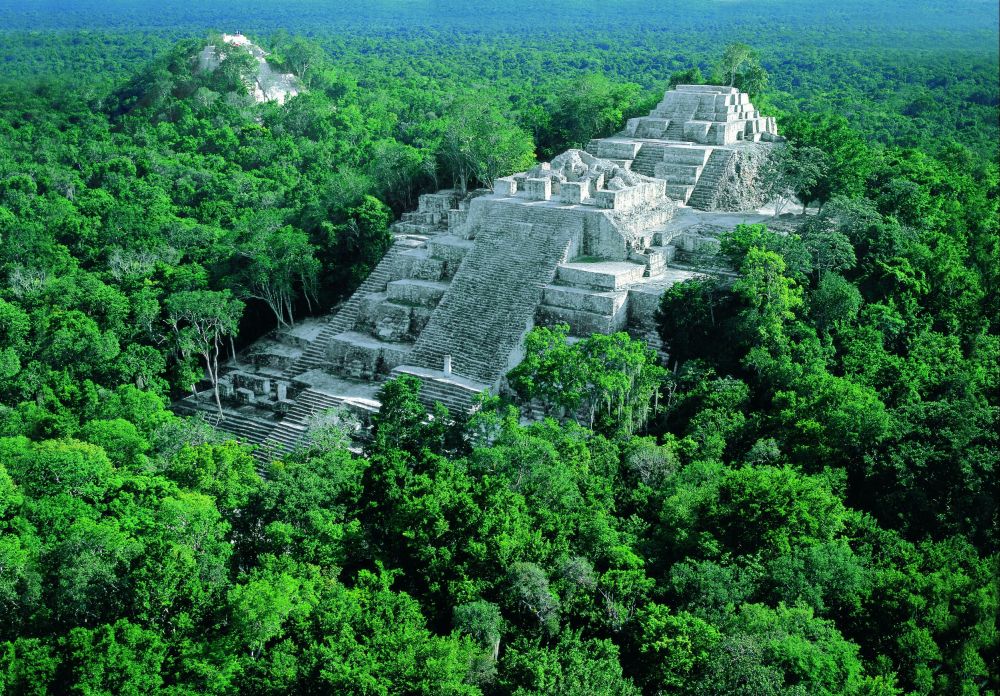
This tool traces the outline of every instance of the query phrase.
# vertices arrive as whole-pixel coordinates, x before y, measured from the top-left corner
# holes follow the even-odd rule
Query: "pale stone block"
[[[413,279],[398,280],[387,283],[387,296],[390,301],[414,305],[433,307],[437,305],[447,289],[447,285]]]
[[[598,291],[562,285],[548,285],[543,290],[543,301],[545,305],[608,315],[613,314],[619,310],[625,301],[625,295],[623,291]]]
[[[513,177],[502,177],[494,180],[494,194],[506,197],[514,196],[517,191],[517,183]]]
[[[559,279],[577,286],[584,286],[602,290],[616,290],[637,282],[641,281],[645,269],[642,265],[620,262],[604,262],[591,264],[566,264],[559,266],[557,273]]]
[[[641,143],[622,141],[607,141],[600,141],[597,150],[597,156],[606,159],[616,160],[621,159],[631,160],[635,158],[640,147]],[[645,118],[638,120],[643,122],[640,127],[644,125],[646,121],[651,121],[661,126],[661,130],[666,127],[666,119],[653,119]]]
[[[270,378],[260,376],[242,372],[232,374],[233,383],[236,387],[248,389],[258,395],[265,396],[270,393],[271,385]]]
[[[624,329],[627,321],[627,310],[623,308],[612,315],[594,313],[586,311],[542,305],[537,310],[539,322],[544,325],[550,325],[563,323],[568,324],[572,335],[585,336],[595,333],[612,333]]]
[[[604,188],[605,184],[605,176],[604,172],[600,172],[596,177],[592,177],[588,180],[587,197],[593,197],[596,193],[598,191]]]
[[[560,191],[560,198],[562,202],[569,204],[581,204],[588,196],[587,186],[585,182],[566,182],[562,184]]]
[[[527,197],[532,200],[538,200],[545,201],[550,200],[552,195],[551,182],[550,178],[527,178],[525,182],[525,189]]]
[[[235,390],[236,402],[243,404],[252,404],[256,401],[254,392],[250,389],[244,388],[239,388]]]
[[[455,210],[450,210],[448,214],[448,227],[449,231],[453,231],[466,222],[468,217],[468,210]],[[509,195],[513,195],[517,192],[515,190]],[[516,190],[516,183],[514,187]]]

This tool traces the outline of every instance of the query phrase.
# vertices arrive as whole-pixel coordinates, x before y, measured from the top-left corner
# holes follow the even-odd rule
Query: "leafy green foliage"
[[[526,357],[509,375],[510,384],[523,400],[539,399],[547,412],[559,411],[564,415],[584,414],[590,426],[601,432],[612,433],[620,429],[629,435],[642,427],[653,411],[665,373],[656,363],[655,353],[643,344],[622,333],[611,335],[597,334],[571,345],[566,342],[569,326],[559,325],[552,329],[543,327],[534,328],[525,338]]]
[[[6,70],[0,88],[0,599],[0,689],[3,693],[730,694],[965,694],[997,692],[996,486],[1000,292],[997,233],[995,22],[965,3],[809,5],[775,23],[787,5],[695,3],[663,32],[663,9],[605,3],[581,13],[551,7],[457,6],[432,27],[418,5],[370,3],[364,11],[302,0],[301,11],[241,12],[277,69],[295,72],[310,89],[284,105],[254,103],[248,95],[249,55],[238,51],[215,73],[197,73],[190,58],[206,43],[203,23],[232,24],[224,10],[165,1],[154,8],[164,26],[146,26],[150,10],[82,1],[54,17],[3,10]],[[722,237],[722,254],[734,273],[671,286],[660,302],[659,326],[671,367],[623,333],[569,343],[560,327],[529,332],[526,359],[507,381],[557,419],[524,424],[517,409],[491,398],[467,418],[422,406],[414,379],[387,382],[363,454],[347,450],[355,424],[336,412],[317,420],[304,447],[278,460],[258,463],[244,447],[165,410],[166,397],[188,389],[239,341],[333,304],[359,284],[391,244],[390,222],[422,192],[451,182],[472,186],[610,132],[657,102],[665,83],[701,83],[727,43],[745,34],[756,44],[726,51],[727,79],[749,91],[791,140],[778,182],[810,207],[795,235],[747,224]],[[114,28],[77,32],[94,17]]]

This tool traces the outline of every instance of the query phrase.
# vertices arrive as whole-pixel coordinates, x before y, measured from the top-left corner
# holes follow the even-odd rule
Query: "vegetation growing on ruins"
[[[197,27],[165,1],[155,17],[124,7],[98,31],[77,29],[88,12],[100,17],[105,4],[83,2],[56,21],[12,12],[0,41],[0,389],[0,693],[727,694],[998,694],[996,462],[1000,453],[1000,236],[998,218],[996,16],[976,2],[840,3],[837,8],[697,2],[705,22],[679,16],[667,30],[633,5],[603,3],[620,24],[525,8],[523,23],[487,3],[436,23],[399,29],[395,9],[375,3],[357,18],[321,23],[318,4],[303,0],[298,11],[242,26],[270,49],[274,66],[297,74],[309,90],[285,105],[253,103],[234,63],[226,71],[199,74],[188,59],[204,44],[207,24],[232,24],[211,2]],[[388,225],[420,192],[462,181],[471,186],[614,130],[657,100],[668,82],[698,82],[726,69],[755,82],[792,146],[773,178],[815,211],[793,236],[748,224],[725,235],[720,253],[733,275],[676,284],[663,295],[658,319],[669,363],[623,333],[568,344],[559,328],[532,331],[510,385],[549,417],[526,426],[514,405],[490,398],[469,418],[422,407],[410,378],[388,383],[363,453],[349,451],[350,418],[319,421],[307,445],[260,470],[248,449],[165,407],[238,348],[272,327],[330,306],[360,283],[392,242]],[[734,51],[726,67],[725,44],[742,39],[753,49]],[[54,21],[52,37],[24,29]]]

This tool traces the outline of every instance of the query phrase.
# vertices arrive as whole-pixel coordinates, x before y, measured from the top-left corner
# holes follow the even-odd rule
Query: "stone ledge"
[[[543,288],[543,303],[549,306],[588,311],[599,314],[611,314],[618,310],[625,302],[626,296],[625,291],[596,291],[578,287],[557,285],[548,285]]]
[[[562,281],[576,285],[604,290],[616,290],[637,282],[641,281],[645,268],[641,265],[625,262],[572,263],[559,264],[557,272],[557,278]]]

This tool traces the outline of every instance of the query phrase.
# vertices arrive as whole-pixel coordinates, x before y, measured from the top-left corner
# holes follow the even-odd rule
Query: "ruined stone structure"
[[[649,116],[630,119],[624,132],[610,138],[592,141],[587,148],[595,155],[628,165],[633,171],[667,181],[667,194],[673,199],[703,210],[737,210],[754,209],[766,203],[757,179],[772,142],[778,139],[774,117],[761,116],[749,101],[749,97],[735,88],[698,85],[679,85],[676,89],[669,91]]]
[[[224,46],[207,45],[197,56],[197,64],[200,71],[212,72],[216,70],[226,58],[228,47],[236,47],[246,50],[258,63],[258,70],[246,84],[249,92],[257,103],[273,101],[283,104],[289,99],[304,91],[303,85],[296,75],[289,73],[280,73],[273,69],[267,61],[268,53],[241,34],[222,34],[221,39]]]
[[[378,409],[377,394],[383,381],[399,375],[414,375],[422,381],[421,397],[426,403],[441,402],[453,410],[469,410],[479,393],[501,389],[506,372],[520,361],[523,337],[534,325],[568,324],[573,337],[625,330],[659,348],[654,316],[659,297],[668,286],[702,272],[698,253],[718,247],[713,234],[766,216],[748,211],[762,203],[754,178],[776,135],[774,120],[760,116],[745,95],[729,87],[683,86],[669,92],[648,117],[630,120],[624,133],[589,143],[587,151],[571,150],[526,172],[495,180],[493,189],[462,196],[452,190],[420,196],[418,211],[405,214],[394,226],[396,241],[363,285],[332,314],[262,340],[222,377],[227,413],[218,426],[246,440],[282,453],[305,435],[311,415],[339,405],[364,414]],[[180,404],[181,410],[211,412],[209,401],[190,398]],[[738,212],[716,213],[722,206]]]

